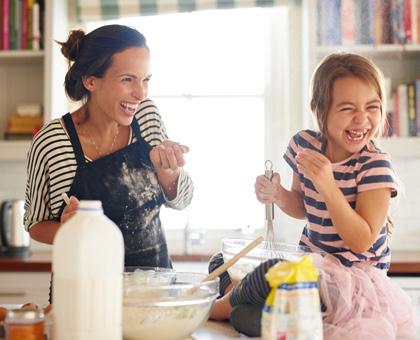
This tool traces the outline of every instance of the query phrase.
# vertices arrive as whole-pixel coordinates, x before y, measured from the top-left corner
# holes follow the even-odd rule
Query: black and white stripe
[[[26,185],[24,225],[27,231],[35,223],[48,220],[57,220],[59,210],[62,204],[62,193],[67,193],[70,189],[76,173],[77,165],[75,154],[68,135],[64,127],[61,119],[55,119],[50,122],[37,134],[32,143],[28,153],[27,172],[28,176]],[[141,135],[151,146],[155,146],[168,139],[166,131],[160,115],[152,100],[146,99],[141,104],[135,116],[140,128]],[[183,209],[191,202],[193,193],[193,184],[188,174],[182,170],[178,182],[177,197],[171,201],[166,201],[165,205],[174,209]],[[130,143],[136,142],[136,138],[133,134]]]

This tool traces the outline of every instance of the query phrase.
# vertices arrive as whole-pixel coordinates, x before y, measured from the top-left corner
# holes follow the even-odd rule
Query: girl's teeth
[[[365,129],[361,131],[359,130],[347,130],[347,135],[350,140],[355,141],[359,141],[363,139],[365,134],[368,131]]]

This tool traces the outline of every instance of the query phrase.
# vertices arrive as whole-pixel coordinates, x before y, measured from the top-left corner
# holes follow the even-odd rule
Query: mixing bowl
[[[125,293],[128,293],[132,290],[136,290],[139,285],[148,285],[153,286],[167,284],[173,284],[176,280],[176,271],[171,268],[149,267],[127,267],[127,265],[124,269],[124,274],[123,278]]]
[[[218,294],[219,278],[211,281],[201,282],[206,276],[205,274],[169,271],[156,268],[148,271],[124,273],[123,318],[123,338],[128,340],[157,339],[184,339],[190,335],[207,320],[214,302]]]
[[[255,268],[262,262],[270,258],[278,258],[291,261],[297,261],[304,255],[310,252],[308,247],[281,242],[272,242],[268,245],[266,241],[264,241],[249,252],[228,269],[228,272],[232,280],[239,281],[243,279],[247,273],[251,272]],[[222,240],[222,252],[225,263],[253,240],[241,239],[235,239],[227,238]]]

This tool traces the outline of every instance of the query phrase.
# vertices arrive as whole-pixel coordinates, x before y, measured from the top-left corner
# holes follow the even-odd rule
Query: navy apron
[[[151,147],[141,136],[139,127],[136,119],[130,124],[137,141],[111,154],[91,162],[86,161],[71,115],[68,113],[62,117],[74,150],[77,162],[77,169],[73,183],[68,194],[82,200],[101,200],[105,215],[113,221],[119,228],[123,235],[125,247],[125,266],[172,267],[168,252],[166,241],[159,215],[160,209],[164,202],[163,194],[152,164],[149,155]],[[64,208],[65,204],[63,204],[60,214]]]
[[[67,196],[74,196],[80,200],[101,200],[104,214],[118,226],[123,235],[125,248],[125,266],[159,267],[172,268],[172,263],[169,255],[166,241],[159,216],[160,208],[164,204],[164,199],[162,191],[149,156],[151,147],[141,136],[139,127],[136,119],[130,124],[137,141],[111,154],[91,162],[86,161],[71,115],[68,113],[62,117],[76,156],[77,168],[74,180]],[[52,284],[50,284],[49,302],[52,303]],[[64,202],[58,214],[59,219],[65,206]]]

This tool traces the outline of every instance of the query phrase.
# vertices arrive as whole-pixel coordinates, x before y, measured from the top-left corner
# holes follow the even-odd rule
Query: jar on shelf
[[[44,318],[45,320],[44,312],[40,310],[34,309],[12,309],[7,312],[5,320],[5,331],[7,340],[44,340],[45,326]]]

